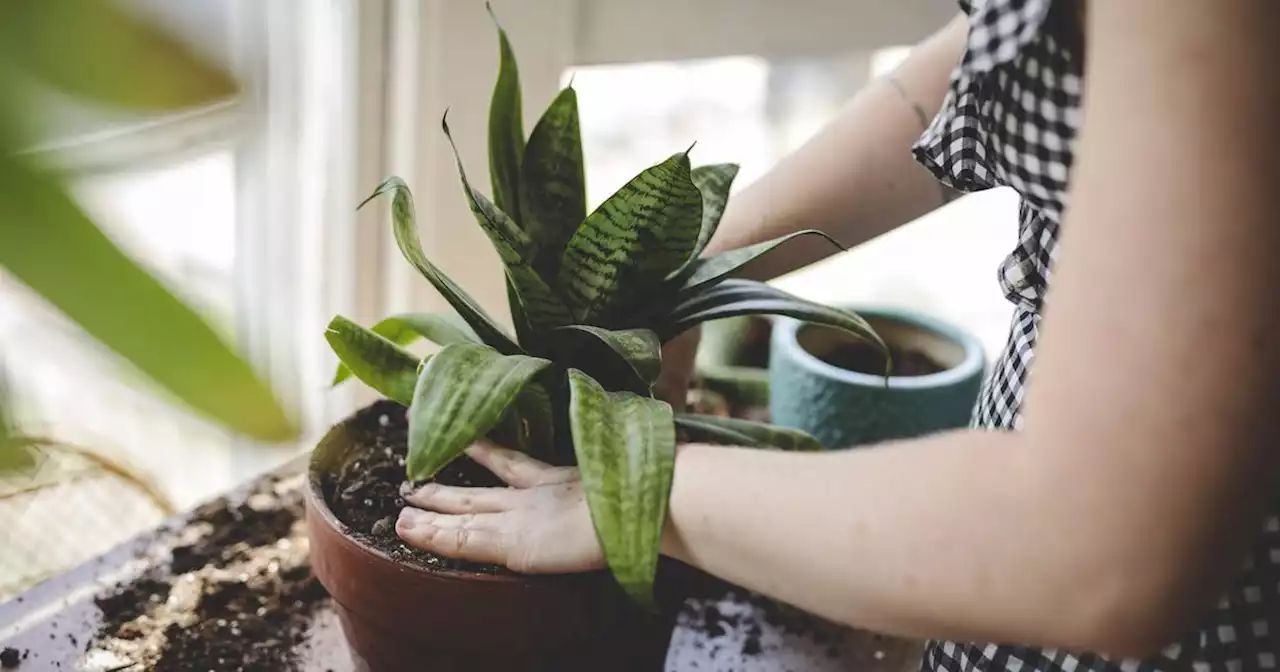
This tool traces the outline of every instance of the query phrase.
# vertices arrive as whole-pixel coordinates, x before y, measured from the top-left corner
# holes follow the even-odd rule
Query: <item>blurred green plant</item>
[[[258,440],[273,442],[295,439],[299,432],[269,388],[202,317],[120,249],[77,204],[66,189],[67,176],[39,163],[28,151],[36,142],[34,129],[45,111],[39,89],[54,90],[93,106],[133,112],[160,113],[193,109],[233,97],[239,88],[229,72],[203,58],[181,40],[107,0],[5,0],[0,3],[0,171],[0,265],[86,332],[183,404],[225,428]],[[13,402],[0,395],[0,471],[25,465],[28,447],[4,412]]]

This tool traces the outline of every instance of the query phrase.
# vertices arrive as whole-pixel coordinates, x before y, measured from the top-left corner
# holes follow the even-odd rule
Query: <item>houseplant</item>
[[[661,344],[704,321],[753,314],[779,314],[837,328],[879,344],[875,333],[857,314],[801,300],[765,284],[728,277],[751,260],[808,231],[720,255],[701,256],[722,214],[737,167],[728,163],[692,168],[687,149],[643,171],[588,215],[585,205],[584,173],[576,94],[571,86],[559,92],[526,140],[521,123],[521,96],[517,67],[507,36],[499,25],[500,66],[489,112],[489,158],[493,201],[474,188],[458,160],[463,194],[503,262],[515,331],[514,338],[424,256],[419,244],[410,189],[393,176],[373,193],[390,196],[394,234],[403,255],[447,300],[458,316],[419,314],[392,316],[368,329],[336,316],[324,335],[342,363],[335,382],[354,376],[389,399],[335,427],[314,453],[308,501],[313,561],[317,575],[335,597],[356,655],[379,669],[461,659],[469,670],[554,660],[553,669],[570,669],[589,642],[623,642],[617,631],[642,622],[628,606],[655,607],[654,586],[678,432],[689,439],[798,450],[816,449],[818,443],[804,433],[743,420],[681,413],[650,391],[660,369]],[[401,450],[404,468],[392,481],[464,477],[464,449],[485,435],[554,464],[580,466],[585,496],[610,570],[598,576],[532,577],[479,573],[485,569],[410,566],[362,536],[333,513],[350,487],[342,476]],[[407,424],[396,446],[367,440],[368,432],[398,424]],[[418,337],[443,346],[436,354],[420,359],[402,347]],[[629,660],[617,646],[591,650]]]
[[[982,383],[986,360],[982,344],[975,336],[950,323],[912,310],[859,306],[855,309],[871,323],[892,352],[894,371],[887,379],[880,375],[884,354],[839,331],[786,318],[777,320],[772,335],[769,398],[771,422],[810,433],[828,448],[846,448],[962,427],[968,423]]]

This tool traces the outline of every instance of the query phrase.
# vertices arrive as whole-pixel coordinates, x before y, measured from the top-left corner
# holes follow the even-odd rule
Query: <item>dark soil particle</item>
[[[396,535],[394,522],[406,504],[399,491],[405,480],[405,461],[407,453],[407,423],[405,406],[384,400],[365,408],[349,423],[353,431],[354,445],[334,473],[326,478],[322,488],[332,512],[352,531],[352,536],[386,553],[397,560],[429,568],[489,573],[507,572],[503,568],[444,558],[408,546]],[[505,485],[490,472],[464,456],[450,464],[433,480],[448,485],[499,487]]]
[[[225,502],[216,502],[196,510],[194,521],[208,523],[214,531],[194,543],[173,549],[172,571],[177,575],[198,569],[216,560],[227,563],[243,559],[247,550],[273,543],[287,535],[299,512],[283,508],[254,509],[246,504],[231,505]],[[225,556],[227,550],[238,544],[245,544],[238,552]]]
[[[144,576],[131,584],[121,587],[117,592],[97,597],[95,601],[102,614],[105,622],[125,623],[135,619],[157,604],[167,599],[171,586],[169,582]]]
[[[0,653],[0,668],[9,669],[17,668],[20,664],[23,657],[22,652],[15,648],[9,647],[5,647]]]

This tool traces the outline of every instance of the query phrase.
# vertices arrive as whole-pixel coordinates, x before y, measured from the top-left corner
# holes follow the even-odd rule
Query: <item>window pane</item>
[[[748,186],[786,154],[798,148],[835,115],[874,76],[891,69],[909,53],[906,47],[827,58],[775,60],[749,56],[700,60],[581,67],[564,74],[565,84],[571,77],[580,101],[590,207],[594,207],[642,169],[694,144],[694,165],[730,161],[742,165],[734,190]],[[1016,197],[1003,189],[962,199],[887,236],[782,281],[790,290],[824,301],[868,301],[901,305],[950,319],[976,332],[994,355],[1003,343],[1011,309],[995,285],[995,266],[1016,241]]]
[[[0,275],[0,359],[11,376],[27,418],[40,432],[93,447],[124,460],[157,478],[162,489],[183,505],[198,501],[227,486],[229,437],[150,393],[148,384],[83,335],[75,327],[10,277]],[[166,167],[83,179],[72,188],[84,206],[116,242],[204,314],[229,341],[234,331],[235,198],[232,153],[220,151]]]

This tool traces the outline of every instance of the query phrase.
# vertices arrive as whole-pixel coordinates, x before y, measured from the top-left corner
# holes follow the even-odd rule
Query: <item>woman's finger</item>
[[[442,515],[405,507],[396,523],[396,531],[400,538],[413,547],[452,558],[479,563],[506,565],[509,548],[505,542],[506,535],[498,531],[497,521],[493,519],[502,514],[488,514],[456,516]]]
[[[435,483],[429,483],[414,490],[407,490],[401,493],[407,502],[420,508],[447,514],[486,513],[494,513],[508,510],[517,505],[520,491],[509,488],[481,488],[446,486]]]
[[[477,442],[467,449],[467,455],[513,487],[522,488],[569,482],[577,478],[577,470],[570,467],[554,467],[517,451],[500,447],[488,442]]]

